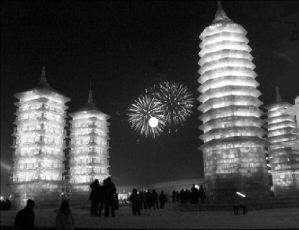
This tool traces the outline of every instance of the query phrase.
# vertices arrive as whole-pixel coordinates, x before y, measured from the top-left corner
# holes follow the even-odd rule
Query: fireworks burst
[[[159,135],[163,130],[165,123],[163,113],[164,115],[163,109],[162,111],[163,106],[160,101],[159,101],[154,97],[151,95],[147,94],[143,96],[141,96],[136,100],[134,102],[129,108],[128,119],[130,123],[132,128],[144,135],[149,136],[150,135],[154,137]],[[149,124],[149,120],[153,117],[155,117],[158,121],[158,125],[155,127],[151,127]]]
[[[179,83],[173,82],[164,82],[159,85],[158,89],[152,91],[154,96],[162,105],[162,109],[164,113],[164,118],[167,125],[171,127],[173,125],[178,125],[185,121],[188,116],[192,113],[192,110],[194,99],[189,91],[187,87]]]

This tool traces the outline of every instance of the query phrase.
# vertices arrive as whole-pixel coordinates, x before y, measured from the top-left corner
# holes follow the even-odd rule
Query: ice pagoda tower
[[[199,72],[200,76],[198,81],[201,85],[198,89],[201,95],[198,99],[201,103],[198,109],[203,113],[200,117],[202,124],[201,129],[204,133],[201,137],[204,143],[201,149],[203,153],[204,161],[204,168],[205,180],[208,192],[216,200],[225,198],[229,199],[238,191],[250,197],[255,196],[262,196],[268,193],[268,180],[267,169],[265,159],[265,142],[263,139],[264,132],[261,127],[263,123],[260,117],[262,113],[259,107],[262,103],[258,98],[261,94],[256,88],[259,84],[255,79],[257,75],[254,71],[255,66],[252,62],[253,58],[250,53],[251,49],[248,45],[248,40],[246,37],[246,30],[240,25],[232,21],[226,14],[222,8],[220,2],[218,2],[218,9],[212,23],[204,29],[200,36],[201,41],[200,46],[201,50],[199,53],[200,59],[199,63],[200,67]]]
[[[71,114],[72,119],[71,123],[70,144],[70,183],[72,190],[73,197],[79,195],[86,194],[89,190],[89,185],[97,178],[101,183],[105,178],[109,177],[109,164],[108,160],[109,156],[108,152],[109,146],[108,142],[109,138],[108,133],[108,128],[109,124],[107,121],[109,116],[100,111],[94,104],[92,96],[92,92],[90,89],[89,94],[88,101],[85,106],[76,112]]]
[[[64,145],[65,133],[65,119],[67,106],[65,105],[70,99],[60,94],[51,88],[47,82],[45,68],[43,66],[40,81],[38,86],[30,90],[13,95],[19,100],[15,105],[17,106],[16,119],[15,123],[16,127],[13,134],[14,138],[13,170],[11,180],[14,202],[17,207],[22,206],[26,203],[26,200],[30,198],[35,200],[37,206],[50,204],[54,205],[59,204],[62,186],[62,173],[64,170],[64,164],[63,166],[65,143]]]
[[[288,103],[283,101],[282,100],[279,94],[279,90],[280,89],[276,88],[276,102],[271,105],[267,106],[268,112],[268,130],[269,152],[269,158],[270,162],[273,181],[274,192],[276,196],[292,196],[296,195],[299,196],[299,149],[292,145],[298,140],[298,135],[296,131],[296,123],[294,115],[289,115],[284,112],[292,106]]]

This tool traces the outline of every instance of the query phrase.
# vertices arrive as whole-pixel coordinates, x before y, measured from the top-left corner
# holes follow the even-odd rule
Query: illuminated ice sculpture
[[[268,130],[269,152],[269,158],[271,166],[271,170],[273,181],[274,192],[276,196],[299,196],[299,151],[297,143],[298,143],[298,135],[294,113],[292,113],[292,109],[294,110],[290,104],[282,101],[277,88],[276,89],[276,103],[268,106]]]
[[[82,108],[76,112],[71,114],[72,119],[70,139],[71,139],[70,148],[70,184],[72,188],[72,193],[89,192],[89,185],[97,178],[101,183],[105,178],[109,177],[109,164],[108,160],[109,156],[108,152],[109,146],[108,139],[109,141],[108,130],[109,123],[107,121],[110,117],[102,112],[94,105],[92,97],[92,93],[90,90],[87,104]]]
[[[58,93],[49,86],[46,79],[45,67],[43,67],[40,80],[38,86],[30,90],[20,93],[14,95],[19,100],[15,105],[17,106],[16,119],[15,123],[16,127],[13,134],[14,138],[14,144],[13,165],[11,182],[12,184],[13,196],[16,206],[21,206],[25,204],[27,198],[31,198],[37,201],[38,204],[52,200],[59,201],[62,189],[62,174],[64,170],[63,160],[65,156],[64,153],[65,145],[64,141],[65,137],[65,119],[67,106],[65,105],[70,99]]]
[[[268,194],[268,179],[265,158],[265,142],[263,139],[264,132],[261,127],[263,123],[260,117],[262,113],[259,107],[262,103],[258,98],[261,94],[256,88],[259,85],[255,79],[257,75],[254,71],[255,66],[252,62],[253,58],[250,53],[251,49],[248,45],[248,40],[246,37],[246,31],[241,25],[237,24],[230,19],[223,10],[220,3],[218,1],[218,9],[212,24],[204,29],[200,36],[201,41],[200,46],[201,50],[199,53],[200,59],[199,63],[200,67],[198,81],[201,85],[198,89],[201,95],[198,99],[201,103],[198,109],[203,113],[200,117],[202,124],[201,129],[204,133],[201,137],[204,143],[201,149],[203,153],[205,181],[208,191],[215,199],[230,199],[236,191],[244,193],[247,197],[258,196],[262,196]]]

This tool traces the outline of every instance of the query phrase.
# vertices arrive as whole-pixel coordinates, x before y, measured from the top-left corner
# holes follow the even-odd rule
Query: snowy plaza
[[[264,209],[262,210],[249,210],[248,214],[244,216],[242,214],[234,215],[232,211],[192,211],[178,204],[171,205],[171,203],[166,205],[166,209],[162,210],[142,210],[141,216],[133,216],[131,212],[131,207],[127,206],[121,207],[116,213],[116,218],[90,217],[88,209],[74,209],[73,212],[75,220],[75,228],[82,229],[100,229],[104,228],[131,229],[213,229],[298,229],[299,223],[299,207],[295,208]],[[54,209],[41,209],[35,210],[36,216],[36,227],[55,228],[54,221],[56,213]],[[12,211],[1,211],[1,229],[6,229],[3,227],[12,228],[16,210]]]
[[[155,1],[145,0],[141,3],[132,1],[99,1],[93,6],[86,3],[72,4],[62,7],[45,3],[13,4],[6,7],[3,69],[4,81],[2,107],[7,108],[1,116],[1,158],[0,229],[150,229],[299,229],[299,98],[297,85],[299,44],[299,3],[271,1],[195,1],[190,4],[181,0]],[[38,81],[37,66],[42,67]]]

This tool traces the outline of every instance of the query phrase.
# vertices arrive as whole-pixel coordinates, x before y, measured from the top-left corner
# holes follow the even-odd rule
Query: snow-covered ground
[[[142,216],[133,216],[131,212],[130,206],[121,207],[116,213],[116,218],[92,217],[89,216],[89,210],[85,209],[76,209],[72,211],[76,220],[75,227],[82,228],[121,228],[154,229],[169,228],[184,229],[188,228],[205,229],[253,229],[257,228],[262,229],[289,229],[287,228],[299,229],[299,208],[272,209],[266,210],[249,211],[248,215],[233,215],[233,211],[182,211],[182,208],[178,209],[176,205],[168,204],[165,210],[142,210]],[[36,220],[35,225],[38,227],[54,227],[55,211],[52,209],[43,209],[35,210]],[[16,211],[1,211],[0,226],[12,226]]]

